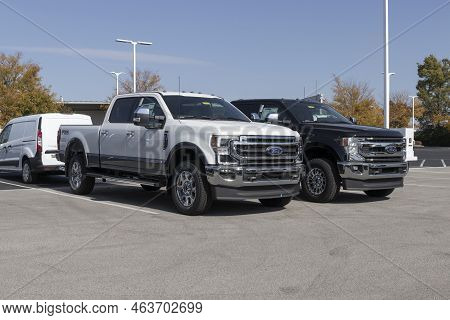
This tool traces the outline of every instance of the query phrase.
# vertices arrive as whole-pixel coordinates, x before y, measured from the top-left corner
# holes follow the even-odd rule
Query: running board
[[[141,184],[150,186],[159,187],[161,186],[159,182],[143,179],[135,178],[129,177],[131,178],[126,178],[107,175],[94,173],[88,173],[85,175],[96,178],[101,179],[104,181],[102,182],[110,181],[114,182],[131,183],[139,185],[141,185]]]

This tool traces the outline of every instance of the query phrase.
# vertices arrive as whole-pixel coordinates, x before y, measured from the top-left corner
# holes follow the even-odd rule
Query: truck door
[[[107,113],[105,120],[100,130],[100,159],[102,168],[117,169],[117,170],[126,169],[130,160],[130,156],[126,152],[126,147],[129,137],[129,125],[132,124],[132,117],[140,97],[131,97],[129,98],[120,98],[116,100],[109,113]]]
[[[126,152],[129,157],[131,157],[128,165],[132,171],[146,176],[160,175],[164,174],[164,129],[148,129],[144,127],[130,124],[128,128],[127,147]],[[156,98],[152,97],[144,97],[140,99],[137,107],[145,107],[149,109],[149,116],[163,116],[164,113]]]

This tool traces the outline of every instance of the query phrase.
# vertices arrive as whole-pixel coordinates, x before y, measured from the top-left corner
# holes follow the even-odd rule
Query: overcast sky
[[[303,91],[314,94],[317,81],[319,87],[357,62],[362,62],[342,75],[343,79],[369,82],[379,102],[383,100],[383,50],[378,51],[367,59],[362,59],[383,44],[383,0],[342,0],[212,1],[132,1],[55,1],[0,0],[0,52],[12,53],[22,51],[24,58],[40,64],[44,81],[66,100],[102,100],[113,92],[115,81],[107,71],[125,71],[132,68],[131,46],[114,42],[117,37],[153,42],[153,46],[138,47],[138,67],[153,70],[161,75],[163,86],[169,90],[178,90],[178,76],[181,76],[182,90],[217,94],[228,99],[247,98],[282,97],[288,98],[303,97]],[[441,58],[450,56],[450,6],[448,0],[391,0],[390,13],[391,39],[402,33],[391,45],[391,71],[397,73],[392,80],[392,91],[401,90],[413,95],[417,81],[417,63],[431,52]],[[328,98],[332,98],[331,83],[318,90]],[[426,15],[445,5],[428,19]],[[75,48],[82,57],[67,47]]]

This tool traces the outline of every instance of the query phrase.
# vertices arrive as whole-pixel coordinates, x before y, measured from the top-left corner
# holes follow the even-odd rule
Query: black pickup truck
[[[405,159],[405,141],[401,133],[387,129],[357,125],[354,118],[349,119],[340,114],[329,105],[306,99],[256,99],[252,100],[238,100],[231,102],[253,121],[267,122],[287,126],[299,132],[303,140],[304,148],[304,157],[307,170],[301,181],[303,195],[309,200],[316,202],[329,202],[336,198],[341,187],[345,190],[362,190],[370,197],[385,197],[392,193],[395,188],[403,187],[403,180],[408,171],[408,165]]]

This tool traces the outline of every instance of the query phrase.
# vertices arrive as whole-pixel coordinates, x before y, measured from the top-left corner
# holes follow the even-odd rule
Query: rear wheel
[[[30,160],[27,159],[23,161],[22,168],[22,178],[23,182],[27,184],[36,183],[38,179],[38,175],[36,173],[32,172],[31,164]]]
[[[331,162],[325,159],[316,158],[307,162],[307,171],[305,175],[302,179],[301,185],[303,194],[309,201],[323,203],[331,201],[337,197],[340,189],[340,185],[337,173]]]
[[[177,210],[181,213],[188,215],[197,215],[205,213],[211,205],[212,201],[212,196],[208,184],[200,170],[193,162],[183,162],[177,166],[173,175],[171,191],[172,200]]]
[[[284,198],[279,198],[263,199],[259,199],[259,200],[263,206],[270,207],[283,207],[287,205],[291,202],[292,198],[293,197],[282,197]]]
[[[370,197],[386,197],[391,194],[394,190],[395,189],[383,189],[379,190],[369,190],[363,191]]]
[[[142,189],[148,192],[155,192],[161,189],[160,188],[160,187],[153,186],[141,184]]]
[[[84,161],[80,155],[74,155],[69,163],[68,174],[70,187],[73,193],[80,195],[85,195],[91,193],[94,187],[95,183],[95,178],[87,176],[85,175],[86,170]]]

